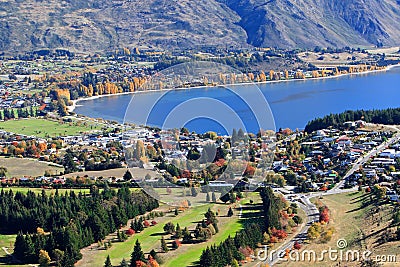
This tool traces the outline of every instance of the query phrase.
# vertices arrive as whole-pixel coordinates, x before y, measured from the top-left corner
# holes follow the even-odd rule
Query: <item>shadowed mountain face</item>
[[[379,43],[386,45],[400,45],[400,2],[395,0],[241,0],[148,0],[144,1],[134,0],[119,1],[115,0],[0,0],[0,51],[27,51],[44,48],[67,48],[73,51],[108,51],[121,47],[135,47],[188,48],[207,45],[234,46],[238,47],[250,44],[256,46],[275,46],[284,48],[326,46],[338,47],[375,45]]]

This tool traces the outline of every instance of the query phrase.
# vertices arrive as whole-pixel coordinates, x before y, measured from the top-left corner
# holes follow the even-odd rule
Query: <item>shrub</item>
[[[172,242],[172,247],[175,249],[179,248],[181,246],[181,242],[177,239]]]
[[[126,232],[125,233],[130,236],[136,233],[135,232],[131,227],[130,229],[126,230]]]
[[[299,244],[296,240],[293,247],[295,250],[300,250],[301,248],[301,244]]]

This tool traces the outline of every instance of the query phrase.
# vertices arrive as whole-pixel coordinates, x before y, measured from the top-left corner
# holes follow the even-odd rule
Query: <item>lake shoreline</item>
[[[85,97],[79,98],[75,100],[72,100],[72,105],[68,106],[67,107],[68,112],[74,112],[77,106],[83,106],[77,103],[80,102],[98,99],[103,97],[118,96],[122,95],[135,94],[155,92],[181,90],[197,89],[208,88],[213,88],[233,86],[249,85],[254,84],[254,85],[263,84],[275,83],[290,82],[298,81],[319,80],[330,79],[335,78],[339,78],[354,75],[359,75],[375,73],[385,72],[390,70],[396,67],[400,67],[400,63],[396,65],[390,65],[380,70],[374,70],[352,73],[340,74],[340,75],[324,77],[312,78],[299,79],[281,80],[272,80],[260,82],[250,82],[229,84],[212,86],[200,86],[185,88],[184,87],[180,88],[166,89],[152,90],[129,92],[125,92],[121,93],[100,95],[89,97]]]

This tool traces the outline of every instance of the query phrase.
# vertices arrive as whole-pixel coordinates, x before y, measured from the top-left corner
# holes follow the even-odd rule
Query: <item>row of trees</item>
[[[67,149],[63,159],[60,163],[65,167],[65,173],[69,173],[78,171],[78,164],[74,158],[76,158],[83,163],[86,171],[96,171],[109,169],[113,169],[122,167],[121,162],[123,160],[123,156],[115,149],[110,153],[103,150],[97,150],[91,153],[89,156],[87,152],[78,151],[74,151]]]
[[[36,117],[41,114],[39,113],[37,109],[37,108],[32,107],[21,108],[17,108],[13,109],[13,108],[6,109],[0,110],[0,120],[7,120],[17,118],[21,118]]]
[[[35,263],[38,259],[38,254],[41,249],[47,251],[52,259],[56,258],[55,249],[65,252],[62,266],[72,266],[80,257],[80,249],[94,242],[102,241],[106,235],[115,231],[127,223],[128,219],[144,213],[158,207],[158,202],[142,192],[131,193],[128,187],[123,187],[116,191],[106,187],[101,193],[97,187],[92,187],[90,195],[76,194],[72,191],[61,196],[57,190],[54,196],[47,196],[44,191],[36,196],[32,191],[25,194],[18,192],[14,194],[11,190],[7,192],[2,190],[0,194],[0,233],[18,233],[14,252],[17,259],[24,263]],[[49,233],[45,235],[38,232],[38,227]],[[21,233],[27,233],[24,237]]]
[[[45,255],[47,255],[47,264],[53,259],[56,263],[57,266],[74,266],[74,263],[83,257],[80,252],[80,248],[90,245],[93,241],[90,231],[79,229],[75,223],[71,221],[66,227],[58,228],[54,229],[50,234],[47,234],[39,227],[37,233],[23,235],[21,231],[18,234],[14,246],[14,251],[13,255],[20,263],[35,263],[39,262],[42,266],[48,266],[42,262]]]
[[[15,141],[10,142],[9,146],[4,146],[0,151],[0,155],[12,156],[16,156],[21,155],[25,157],[34,157],[39,158],[40,156],[45,154],[48,148],[52,148],[56,149],[58,146],[58,142],[54,142],[48,144],[44,142],[39,142],[35,140],[30,140],[24,141],[24,140],[19,142]]]
[[[280,197],[274,195],[273,191],[270,187],[266,187],[261,189],[260,194],[261,198],[262,198],[264,214],[264,229],[266,230],[275,228],[276,229],[282,229],[282,226],[280,218],[280,212],[285,206],[285,204]]]
[[[110,80],[103,78],[99,78],[96,74],[88,72],[90,73],[84,73],[81,78],[77,79],[72,79],[68,81],[50,80],[53,84],[54,88],[51,95],[53,95],[52,99],[56,100],[61,97],[64,97],[68,100],[72,100],[76,99],[80,97],[89,97],[97,95],[114,94],[126,92],[133,92],[140,89],[140,88],[146,81],[146,77],[134,77],[129,79],[125,79],[121,78],[116,82],[108,81]]]
[[[386,124],[391,125],[400,124],[400,108],[388,108],[390,109],[376,110],[366,110],[346,111],[342,113],[336,114],[331,114],[326,116],[322,118],[317,118],[307,123],[305,130],[306,132],[310,133],[314,131],[327,128],[331,126],[334,127],[342,127],[344,122],[351,121],[363,120],[367,122],[373,123]]]

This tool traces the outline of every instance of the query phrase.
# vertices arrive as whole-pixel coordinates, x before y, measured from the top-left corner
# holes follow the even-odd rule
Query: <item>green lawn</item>
[[[0,248],[5,247],[10,248],[10,244],[11,245],[11,249],[9,249],[9,252],[12,253],[12,248],[15,241],[16,235],[0,235]],[[0,251],[0,256],[2,257],[6,255],[5,251],[2,248]]]
[[[82,122],[81,126],[74,122],[70,123],[60,123],[60,122],[43,119],[29,118],[30,119],[12,120],[0,122],[0,130],[6,130],[4,131],[27,135],[29,136],[32,135],[40,137],[46,137],[63,136],[74,135],[82,133],[100,129],[101,127],[94,124],[85,126]]]
[[[233,237],[235,233],[242,229],[243,227],[239,214],[241,209],[240,204],[243,207],[242,214],[244,218],[252,217],[252,213],[258,216],[259,208],[258,204],[261,200],[258,192],[253,192],[251,193],[245,193],[246,197],[237,204],[233,204],[237,207],[234,210],[234,216],[229,218],[225,217],[224,216],[229,208],[228,205],[217,204],[213,209],[221,209],[220,214],[218,226],[219,228],[219,233],[214,236],[207,242],[182,247],[178,249],[176,254],[171,257],[166,259],[162,266],[168,266],[172,267],[179,266],[187,266],[194,265],[199,259],[203,250],[208,246],[221,243],[230,236]],[[252,200],[254,204],[250,204],[250,200]]]

